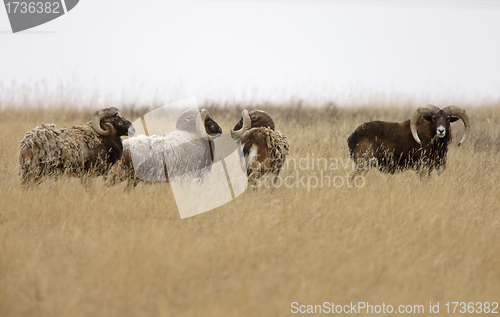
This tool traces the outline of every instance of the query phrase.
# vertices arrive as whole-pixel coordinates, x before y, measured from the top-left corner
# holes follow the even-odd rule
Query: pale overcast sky
[[[75,8],[60,18],[22,33],[12,34],[5,9],[0,9],[0,85],[7,87],[15,80],[17,84],[30,83],[45,80],[52,90],[60,82],[128,100],[152,100],[155,96],[166,102],[194,95],[199,100],[210,98],[217,100],[288,100],[293,97],[322,101],[330,100],[348,104],[350,97],[369,103],[370,98],[383,95],[390,99],[406,94],[417,102],[451,103],[467,99],[473,104],[500,97],[500,1],[353,1],[176,1],[82,0]]]

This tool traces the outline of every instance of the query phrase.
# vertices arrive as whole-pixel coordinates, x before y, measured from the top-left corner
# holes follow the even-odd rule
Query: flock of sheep
[[[44,178],[66,175],[83,177],[104,175],[110,184],[126,181],[134,186],[142,180],[151,181],[168,181],[170,177],[198,171],[210,166],[214,161],[214,139],[222,133],[222,128],[211,118],[207,109],[185,111],[176,119],[176,130],[161,136],[154,135],[150,136],[142,135],[134,136],[135,130],[131,122],[124,118],[118,109],[113,107],[97,111],[90,122],[83,126],[76,126],[69,128],[58,128],[53,124],[43,124],[28,132],[21,141],[19,154],[20,172],[23,184],[39,184]],[[289,143],[285,135],[275,130],[274,120],[265,112],[260,110],[250,111],[244,110],[241,119],[231,133],[240,143],[243,151],[249,179],[257,179],[268,173],[278,175],[289,151]],[[122,142],[121,137],[126,135],[130,136]]]
[[[135,186],[140,180],[163,181],[183,173],[199,171],[214,162],[214,139],[222,133],[222,129],[211,117],[206,109],[185,111],[177,118],[175,131],[159,136],[134,136],[135,130],[131,122],[124,118],[116,107],[98,110],[88,124],[66,128],[58,128],[53,124],[43,124],[28,132],[21,141],[19,154],[20,172],[23,184],[38,184],[46,177],[67,175],[81,177],[104,175],[110,184],[126,181]],[[408,168],[431,173],[433,169],[441,171],[445,168],[448,145],[451,140],[450,123],[461,119],[465,126],[465,133],[459,145],[465,141],[470,131],[470,119],[464,109],[452,105],[441,110],[431,104],[417,109],[409,120],[399,123],[376,121],[366,123],[358,127],[347,140],[351,157],[357,165],[354,175],[362,173],[367,162],[376,161],[376,167],[383,172],[393,173]],[[254,182],[267,174],[277,177],[289,152],[289,142],[286,136],[275,129],[275,122],[269,114],[262,110],[243,111],[239,121],[230,133],[242,146],[249,182]],[[126,135],[130,137],[122,142],[121,137]],[[134,157],[134,153],[141,153],[140,158]]]

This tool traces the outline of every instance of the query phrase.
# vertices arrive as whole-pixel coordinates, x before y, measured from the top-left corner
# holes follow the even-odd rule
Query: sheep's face
[[[131,122],[126,119],[122,116],[120,112],[117,112],[116,114],[110,117],[104,118],[101,121],[101,126],[106,126],[106,122],[112,125],[116,131],[117,136],[123,136],[127,135],[132,136],[135,132],[135,130]],[[129,130],[130,128],[130,132],[129,134]]]
[[[216,137],[218,136],[222,133],[222,129],[221,128],[212,118],[208,117],[207,117],[205,121],[205,127],[206,133],[212,137]]]
[[[458,120],[460,118],[453,116],[449,115],[442,110],[432,115],[424,115],[423,118],[431,123],[431,130],[436,137],[440,138],[444,138],[448,134],[449,136],[450,127],[450,123]]]
[[[197,110],[188,110],[181,114],[177,120],[176,129],[191,132],[202,133],[201,131],[197,131],[197,120],[199,120],[200,116],[200,112]],[[218,124],[209,116],[208,112],[203,113],[203,110],[200,117],[205,118],[204,125],[206,134],[214,137],[219,136],[222,132],[222,130]]]

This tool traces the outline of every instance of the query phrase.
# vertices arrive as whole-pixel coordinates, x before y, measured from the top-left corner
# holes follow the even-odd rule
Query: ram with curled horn
[[[428,176],[435,168],[440,173],[445,169],[448,149],[448,145],[452,140],[451,123],[461,119],[465,127],[464,135],[458,145],[464,144],[470,132],[470,118],[464,109],[454,106],[448,106],[444,110],[430,104],[416,109],[410,120],[398,123],[377,121],[368,122],[358,127],[347,140],[351,157],[356,164],[356,174],[360,174],[374,166],[383,172],[393,173],[397,171],[408,169],[414,169],[418,172],[426,172]]]
[[[126,181],[128,187],[134,187],[141,181],[169,181],[170,178],[202,170],[210,166],[214,160],[214,139],[222,133],[220,126],[211,118],[209,112],[205,109],[200,110],[187,110],[180,114],[176,121],[176,130],[163,135],[142,135],[124,140],[124,150],[122,158],[112,169],[108,175],[107,183],[112,185],[117,183]]]
[[[289,142],[286,136],[280,132],[275,130],[275,125],[274,121],[270,115],[264,111],[258,110],[249,111],[245,109],[242,113],[242,117],[231,132],[232,136],[239,138],[242,146],[246,164],[248,178],[251,185],[255,186],[259,178],[267,174],[275,175],[272,180],[275,181],[279,175],[281,169],[285,163],[286,157],[289,153]]]
[[[82,126],[75,126],[68,128],[58,128],[53,124],[43,124],[26,133],[20,144],[19,156],[20,172],[23,183],[27,184],[31,182],[38,183],[46,176],[53,176],[68,175],[81,177],[86,176],[99,176],[107,173],[113,164],[121,158],[123,149],[121,136],[133,135],[135,129],[128,120],[124,118],[118,109],[114,107],[98,110],[90,122]]]

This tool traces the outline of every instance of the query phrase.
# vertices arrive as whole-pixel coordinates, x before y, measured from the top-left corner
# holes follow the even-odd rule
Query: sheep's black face
[[[131,123],[131,122],[126,119],[119,112],[114,115],[114,116],[102,119],[102,123],[108,123],[112,124],[116,131],[118,137],[119,136],[123,136],[127,135],[132,136],[135,132],[135,130]],[[130,134],[129,132],[130,129]]]
[[[242,127],[243,123],[243,119],[242,117],[234,127],[233,130],[236,131],[240,130]]]
[[[205,121],[205,129],[207,134],[213,137],[220,135],[222,133],[222,129],[221,128],[212,118],[208,117]]]
[[[450,123],[458,120],[458,117],[451,116],[447,114],[442,110],[432,115],[426,115],[422,117],[431,123],[431,131],[433,132],[433,136],[437,136],[439,138],[443,138],[448,135],[449,138]]]

